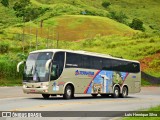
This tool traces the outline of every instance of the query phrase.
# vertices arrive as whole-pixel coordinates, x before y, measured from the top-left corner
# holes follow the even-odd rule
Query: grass
[[[22,86],[22,79],[19,78],[15,79],[10,78],[8,79],[4,78],[6,79],[0,79],[0,86]]]
[[[141,81],[141,85],[144,86],[151,86],[151,83],[143,79]]]
[[[36,34],[36,30],[38,27],[38,36],[43,38],[56,39],[56,34],[59,34],[58,39],[61,40],[73,41],[77,41],[88,38],[92,38],[99,34],[100,35],[104,36],[109,35],[131,36],[140,31],[136,31],[123,24],[121,24],[115,21],[108,18],[102,17],[93,16],[81,15],[62,15],[64,16],[60,16],[48,19],[43,21],[43,27],[41,28],[39,27],[40,23],[41,22],[29,22],[25,24],[25,34],[30,34],[34,35]],[[10,34],[15,34],[14,36],[19,35],[17,34],[22,34],[22,28],[15,26],[11,27],[9,27],[5,30]],[[10,38],[8,39],[13,39],[11,38]],[[21,38],[22,40],[22,35]]]
[[[115,34],[119,35],[123,35],[129,33],[127,34],[132,34],[137,31],[134,31],[128,27],[124,25],[118,23],[114,21],[107,18],[102,17],[90,16],[83,16],[77,15],[79,16],[63,16],[57,20],[59,24],[57,32],[61,33],[62,35],[62,39],[60,35],[60,38],[58,39],[63,40],[71,40],[73,41],[90,37],[93,37],[98,34],[105,35],[111,35]],[[76,37],[75,35],[76,33]]]
[[[145,120],[143,119],[148,120],[160,120],[160,116],[156,117],[124,117],[123,120]],[[159,106],[153,107],[150,108],[145,110],[145,111],[149,111],[147,113],[157,112],[155,113],[157,114],[158,113],[159,116],[160,114],[159,115],[160,109],[160,104]],[[142,111],[142,113],[143,113],[143,112]]]
[[[151,108],[147,110],[150,111],[160,111],[160,105],[156,107],[151,107]]]

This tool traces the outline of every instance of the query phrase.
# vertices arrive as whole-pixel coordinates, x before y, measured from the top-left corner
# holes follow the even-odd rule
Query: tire
[[[116,86],[114,89],[113,97],[116,98],[118,98],[120,95],[120,89]]]
[[[97,97],[98,94],[92,94],[91,93],[92,97]]]
[[[126,98],[128,95],[128,88],[124,86],[122,90],[121,98],[122,96],[122,98]]]
[[[50,96],[50,94],[42,94],[42,95],[44,99],[48,99]]]
[[[74,92],[71,86],[69,85],[67,85],[64,92],[63,97],[65,99],[70,99],[74,97]]]

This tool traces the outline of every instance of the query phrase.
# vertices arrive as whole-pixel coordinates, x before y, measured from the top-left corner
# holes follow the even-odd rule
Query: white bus
[[[91,94],[94,98],[99,94],[104,97],[104,96],[111,95],[116,98],[119,97],[127,97],[129,93],[135,93],[140,92],[141,88],[141,77],[140,64],[138,61],[134,61],[123,59],[113,57],[109,55],[95,53],[83,51],[77,51],[57,49],[48,49],[44,50],[39,50],[31,52],[30,53],[26,61],[20,62],[17,66],[17,71],[19,71],[19,66],[24,63],[23,85],[23,89],[24,93],[31,94],[42,94],[43,98],[48,98],[51,96],[62,95],[66,99],[74,98],[74,94]]]

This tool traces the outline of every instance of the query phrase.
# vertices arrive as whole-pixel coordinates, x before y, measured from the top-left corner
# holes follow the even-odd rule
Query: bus
[[[17,70],[19,73],[19,68],[21,64],[24,64],[23,81],[23,92],[29,94],[42,94],[43,98],[47,99],[51,96],[63,95],[64,99],[70,99],[74,97],[74,94],[90,94],[94,97],[100,95],[103,97],[111,95],[115,98],[122,97],[124,98],[128,96],[129,93],[136,93],[140,92],[141,88],[141,77],[140,64],[138,61],[128,60],[120,58],[113,57],[109,55],[90,52],[78,50],[76,51],[72,50],[54,49],[45,49],[43,50],[39,50],[31,52],[30,53],[26,61],[23,61],[17,64]]]

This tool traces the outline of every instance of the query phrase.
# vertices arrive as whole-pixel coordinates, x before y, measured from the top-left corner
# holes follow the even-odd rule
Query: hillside
[[[59,40],[75,41],[84,40],[82,39],[92,38],[99,34],[99,35],[103,36],[110,35],[131,36],[138,32],[123,24],[121,24],[113,20],[103,17],[91,16],[85,15],[64,15],[62,16],[56,17],[48,19],[43,21],[43,26],[37,30],[39,30],[41,32],[37,35],[43,38],[47,38],[46,34],[47,36],[49,33],[49,39],[53,39],[56,37],[52,34],[59,34]],[[30,33],[30,25],[26,25],[25,30],[28,35]],[[35,34],[35,27],[32,27],[33,25],[31,27],[32,31],[31,32],[33,34]]]
[[[142,64],[142,70],[151,75],[155,76],[160,77],[158,73],[160,70],[158,66],[160,65],[159,61],[160,41],[160,33],[159,31],[160,27],[159,22],[160,24],[160,2],[157,0],[110,0],[48,0],[50,1],[42,0],[30,0],[30,3],[22,4],[26,0],[17,0],[13,1],[9,1],[9,5],[6,7],[0,3],[0,74],[0,83],[5,84],[5,83],[10,84],[15,83],[11,79],[17,80],[17,83],[20,83],[19,79],[23,73],[17,74],[15,69],[17,63],[26,57],[30,51],[38,49],[55,48],[69,49],[84,50],[108,54],[118,57],[122,57],[128,59],[132,59],[139,60]],[[136,30],[129,27],[131,23],[134,18],[139,19],[143,23],[144,31]],[[17,7],[16,10],[13,9],[16,2],[20,3],[18,2],[23,1],[20,5],[24,6],[25,10]],[[23,11],[25,16],[19,16],[23,14]],[[147,59],[151,59],[149,63]],[[8,82],[4,82],[7,78]],[[152,57],[157,56],[159,57]]]
[[[113,11],[118,12],[122,11],[128,17],[127,22],[129,22],[130,23],[133,18],[137,18],[143,21],[144,25],[145,28],[147,32],[156,33],[158,32],[159,35],[160,21],[160,1],[158,0],[127,0],[109,0],[111,3],[110,7],[106,9],[109,11]]]

